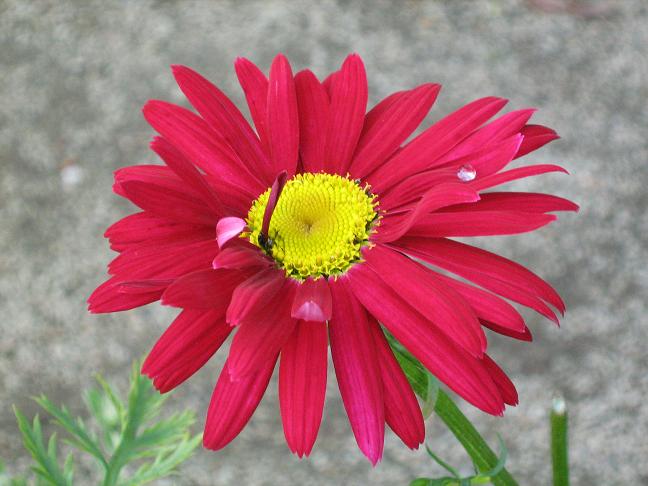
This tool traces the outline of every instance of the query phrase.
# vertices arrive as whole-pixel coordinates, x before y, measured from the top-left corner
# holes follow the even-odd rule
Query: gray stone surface
[[[167,66],[173,63],[187,64],[206,74],[242,104],[232,67],[235,56],[246,55],[266,68],[275,52],[287,52],[295,68],[310,66],[321,75],[335,68],[349,51],[360,52],[368,68],[372,102],[392,91],[427,81],[442,82],[444,89],[428,123],[472,98],[492,94],[511,98],[511,107],[539,106],[538,120],[555,128],[564,138],[532,156],[535,163],[564,163],[573,176],[547,175],[515,187],[560,194],[581,203],[582,210],[533,235],[484,241],[485,245],[530,266],[557,286],[570,307],[560,331],[529,314],[535,340],[531,345],[491,338],[492,350],[519,387],[521,403],[500,419],[467,410],[491,441],[498,431],[510,447],[510,468],[524,484],[549,484],[547,411],[554,390],[564,392],[571,412],[573,484],[648,484],[648,431],[646,324],[648,220],[645,214],[648,197],[648,8],[645,0],[622,0],[602,17],[541,13],[521,1],[252,1],[232,2],[4,1],[0,1],[0,450],[14,472],[26,466],[10,407],[14,403],[30,414],[36,411],[28,397],[44,392],[80,411],[79,390],[90,384],[96,371],[124,385],[131,360],[145,353],[173,316],[173,311],[156,306],[110,316],[88,316],[84,299],[104,277],[104,266],[112,257],[101,235],[105,227],[131,209],[110,193],[111,172],[119,166],[155,160],[146,148],[151,132],[138,111],[148,97],[182,101]],[[274,384],[245,432],[222,453],[198,452],[174,484],[323,484],[403,485],[416,475],[441,473],[421,452],[409,452],[389,433],[383,462],[373,470],[355,447],[332,376],[324,422],[312,458],[299,461],[284,446]],[[193,407],[202,419],[223,354],[172,396],[170,407]],[[428,443],[454,464],[468,464],[457,444],[434,419],[429,426]]]

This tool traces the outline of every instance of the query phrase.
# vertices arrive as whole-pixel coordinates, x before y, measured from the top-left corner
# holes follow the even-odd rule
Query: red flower
[[[366,114],[367,84],[363,63],[358,55],[350,55],[340,69],[321,82],[307,69],[293,76],[288,60],[281,54],[274,59],[268,78],[249,60],[237,59],[236,70],[257,131],[253,130],[233,103],[214,85],[187,67],[174,66],[175,80],[199,114],[162,101],[149,101],[143,115],[159,134],[150,145],[167,166],[143,165],[118,169],[113,190],[143,210],[118,221],[105,232],[113,249],[121,254],[108,266],[111,277],[88,299],[92,313],[123,311],[158,300],[183,310],[151,350],[142,370],[162,393],[171,390],[197,371],[236,329],[226,363],[216,385],[206,421],[204,445],[219,450],[236,437],[254,413],[279,359],[279,396],[285,436],[291,450],[300,456],[310,454],[320,425],[326,385],[328,343],[345,407],[360,449],[375,464],[382,456],[385,423],[412,449],[424,441],[424,425],[418,403],[383,334],[382,325],[448,387],[479,408],[496,416],[518,401],[514,385],[486,353],[485,327],[516,339],[531,340],[531,335],[518,311],[507,300],[527,306],[556,322],[566,306],[552,287],[525,268],[502,257],[448,238],[523,233],[553,222],[553,211],[576,210],[577,206],[564,199],[544,194],[484,191],[513,180],[564,169],[553,165],[535,165],[506,170],[509,163],[558,137],[552,129],[527,123],[534,110],[513,111],[487,123],[507,102],[494,96],[477,100],[447,116],[407,143],[433,104],[441,86],[432,83],[389,95]],[[476,285],[449,277],[441,269]]]

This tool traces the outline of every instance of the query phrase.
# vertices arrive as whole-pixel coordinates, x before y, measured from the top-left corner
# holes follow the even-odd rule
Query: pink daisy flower
[[[495,97],[480,98],[455,111],[408,141],[433,105],[441,86],[431,83],[390,95],[366,113],[368,88],[361,57],[351,54],[339,69],[321,83],[309,69],[293,75],[287,58],[277,55],[267,77],[247,59],[236,59],[235,68],[249,107],[255,130],[222,91],[188,67],[173,66],[176,81],[198,113],[163,101],[148,101],[142,112],[158,135],[150,145],[166,165],[138,165],[117,170],[113,190],[142,209],[112,225],[105,233],[118,256],[107,267],[112,277],[94,291],[88,303],[94,313],[123,311],[159,300],[182,310],[148,355],[142,370],[163,394],[190,378],[234,333],[228,356],[214,390],[205,425],[204,446],[220,450],[239,434],[254,412],[279,360],[279,394],[282,423],[289,448],[300,457],[311,452],[321,421],[325,395],[329,345],[343,402],[360,449],[374,465],[382,457],[385,423],[410,447],[417,448],[426,433],[418,402],[385,337],[383,326],[443,383],[477,408],[496,416],[518,401],[513,383],[487,354],[486,328],[517,339],[531,340],[530,332],[512,302],[531,308],[556,323],[566,307],[555,289],[533,273],[508,259],[449,238],[523,233],[540,228],[556,219],[552,212],[577,210],[576,204],[552,195],[490,190],[505,182],[564,169],[554,165],[533,165],[507,169],[510,162],[559,137],[552,129],[528,123],[534,109],[517,110],[492,119],[507,102]]]

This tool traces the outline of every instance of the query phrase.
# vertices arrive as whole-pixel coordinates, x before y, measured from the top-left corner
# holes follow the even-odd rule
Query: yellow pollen
[[[308,277],[333,276],[344,273],[352,264],[361,261],[361,248],[370,245],[369,238],[379,218],[375,196],[350,178],[322,173],[303,173],[295,176],[286,183],[281,193],[271,218],[268,233],[268,242],[259,241],[265,210],[271,190],[267,190],[255,200],[247,216],[248,231],[241,235],[255,245],[261,248],[276,261],[278,266],[284,269],[287,276],[300,280]]]

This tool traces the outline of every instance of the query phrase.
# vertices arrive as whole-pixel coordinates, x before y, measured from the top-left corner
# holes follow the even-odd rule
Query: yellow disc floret
[[[369,237],[378,219],[377,203],[367,187],[363,188],[356,182],[346,177],[322,173],[303,173],[295,176],[285,184],[272,214],[267,235],[261,235],[265,209],[270,196],[270,188],[256,199],[248,213],[247,220],[249,231],[241,235],[261,248],[276,261],[279,267],[283,268],[288,276],[298,279],[334,275],[338,275],[346,271],[352,264],[361,260],[361,248],[369,244]]]

